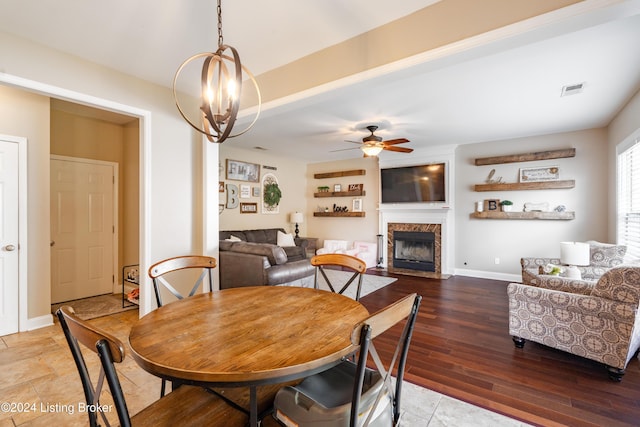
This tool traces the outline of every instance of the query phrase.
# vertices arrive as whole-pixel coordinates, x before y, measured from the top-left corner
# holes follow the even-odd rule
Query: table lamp
[[[303,213],[297,212],[290,214],[290,223],[295,223],[295,238],[299,238],[299,229],[298,225],[304,222],[304,218]]]
[[[589,265],[590,259],[590,247],[588,243],[572,242],[561,242],[560,247],[561,253],[560,257],[561,263],[569,266],[566,270],[566,277],[573,279],[581,279],[581,274],[577,266],[584,266]]]

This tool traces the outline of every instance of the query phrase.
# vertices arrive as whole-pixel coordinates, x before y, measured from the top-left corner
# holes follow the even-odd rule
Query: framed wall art
[[[260,181],[260,166],[261,165],[228,159],[226,161],[226,179],[230,180],[247,181],[256,183]]]
[[[519,181],[522,182],[531,182],[552,181],[559,180],[559,170],[558,166],[545,166],[547,167],[525,168],[520,168]]]
[[[242,202],[244,203],[240,203],[240,213],[244,214],[247,213],[257,213],[258,209],[257,207],[257,203],[253,202]]]
[[[352,206],[352,211],[355,212],[362,212],[362,199],[356,198],[358,199],[353,199]]]
[[[240,193],[239,197],[242,198],[250,198],[251,196],[251,189],[250,185],[246,185],[242,184],[244,185],[240,185]]]

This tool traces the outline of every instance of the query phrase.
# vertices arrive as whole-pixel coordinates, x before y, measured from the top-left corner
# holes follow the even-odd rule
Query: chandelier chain
[[[220,48],[223,44],[222,23],[222,15],[221,0],[217,0],[217,9],[218,29],[218,47]]]

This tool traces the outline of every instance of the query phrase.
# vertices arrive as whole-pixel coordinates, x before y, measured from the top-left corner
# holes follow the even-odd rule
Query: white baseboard
[[[35,318],[31,318],[27,319],[26,329],[22,330],[21,332],[29,331],[53,325],[53,314],[49,314],[41,316]]]
[[[520,274],[514,274],[502,273],[486,271],[477,270],[461,269],[455,269],[455,275],[488,279],[511,282],[522,283],[522,278]]]

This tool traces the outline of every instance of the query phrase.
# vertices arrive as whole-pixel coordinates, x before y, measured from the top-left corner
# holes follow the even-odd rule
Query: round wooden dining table
[[[133,357],[143,369],[157,376],[177,382],[208,386],[250,386],[250,425],[257,425],[257,400],[256,387],[265,384],[275,384],[297,379],[325,370],[337,364],[356,349],[349,338],[355,324],[365,319],[369,314],[366,308],[358,302],[342,295],[320,290],[296,287],[259,286],[234,288],[200,294],[162,306],[139,319],[130,330],[129,341]]]

